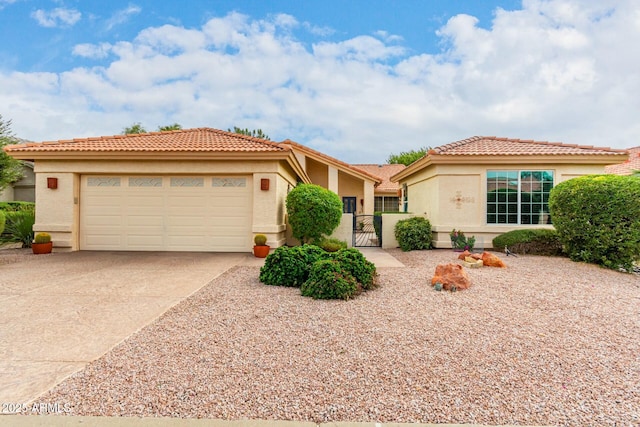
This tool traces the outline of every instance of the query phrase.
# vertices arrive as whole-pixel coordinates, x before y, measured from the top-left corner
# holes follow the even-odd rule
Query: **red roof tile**
[[[354,164],[352,165],[371,174],[381,178],[382,182],[376,189],[376,192],[396,192],[400,188],[398,184],[390,181],[389,178],[407,167],[402,164]]]
[[[640,146],[628,149],[629,154],[629,158],[624,162],[618,164],[610,165],[605,167],[605,172],[610,174],[625,175],[630,175],[637,171],[640,171]]]
[[[16,152],[156,152],[275,152],[290,151],[289,147],[273,142],[249,136],[208,128],[195,128],[182,130],[96,137],[38,143],[31,143],[6,146],[5,150],[9,153]]]
[[[494,156],[529,155],[572,155],[625,154],[626,150],[617,150],[606,147],[600,147],[586,146],[556,142],[552,142],[528,140],[501,138],[493,136],[476,136],[437,147],[429,151],[429,154],[446,155],[490,155]]]
[[[345,162],[344,162],[301,144],[288,139],[284,141],[283,140],[282,144],[287,145],[301,152],[334,164],[342,167],[343,169],[350,170],[358,174],[363,175],[369,178],[378,183],[382,181],[381,178],[374,174],[368,172]]]

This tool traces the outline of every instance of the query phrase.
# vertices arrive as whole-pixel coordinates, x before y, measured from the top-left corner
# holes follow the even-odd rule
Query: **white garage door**
[[[250,176],[233,177],[215,176],[83,176],[81,181],[80,214],[80,250],[192,251],[240,252],[249,251],[252,246],[252,188]]]

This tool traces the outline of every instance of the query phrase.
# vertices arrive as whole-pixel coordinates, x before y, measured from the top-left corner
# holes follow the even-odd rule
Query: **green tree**
[[[122,134],[138,134],[147,133],[146,129],[142,126],[140,122],[135,122],[137,123],[133,123],[131,126],[123,128]]]
[[[11,120],[4,120],[0,113],[0,190],[2,190],[12,183],[17,181],[23,177],[22,170],[22,163],[7,154],[3,149],[4,146],[18,143],[17,139],[13,134],[11,130]]]
[[[233,133],[245,135],[261,139],[270,140],[269,136],[267,135],[260,129],[249,130],[248,128],[242,129],[235,126],[233,130],[229,129],[228,128],[228,132],[233,132]]]
[[[410,150],[406,152],[402,152],[399,154],[392,154],[388,157],[387,162],[389,164],[402,164],[407,166],[425,156],[430,148],[431,147],[423,147],[416,150]]]
[[[309,243],[321,238],[324,235],[328,236],[337,228],[340,223],[342,216],[342,202],[339,196],[333,192],[318,185],[312,184],[299,184],[287,195],[286,206],[290,224],[292,228],[292,235],[303,243]]]
[[[160,126],[158,127],[158,131],[168,131],[181,130],[182,128],[181,124],[175,123],[171,125]]]

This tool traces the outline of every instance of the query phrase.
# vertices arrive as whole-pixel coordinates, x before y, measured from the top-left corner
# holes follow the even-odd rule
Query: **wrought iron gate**
[[[378,215],[353,215],[353,247],[382,247],[382,216]]]

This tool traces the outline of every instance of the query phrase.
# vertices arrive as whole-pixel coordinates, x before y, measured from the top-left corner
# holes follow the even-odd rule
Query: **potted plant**
[[[270,250],[270,246],[266,245],[267,237],[263,234],[257,234],[254,238],[255,247],[254,245],[253,249],[254,255],[259,258],[264,258],[268,255]]]
[[[34,240],[32,244],[32,248],[33,254],[48,254],[52,252],[53,243],[52,243],[50,234],[42,232],[35,235]]]

